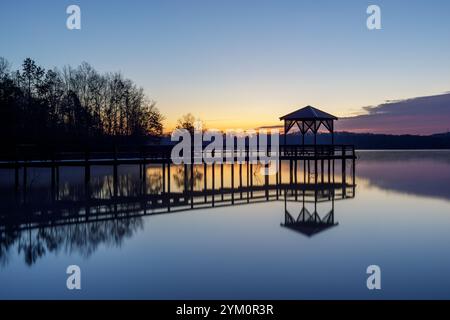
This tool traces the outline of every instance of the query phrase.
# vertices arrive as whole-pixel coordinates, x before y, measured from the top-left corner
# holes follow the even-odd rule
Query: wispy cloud
[[[366,114],[353,117],[341,118],[336,124],[337,130],[344,131],[396,134],[416,134],[425,135],[442,132],[450,131],[450,93],[444,93],[446,94],[413,98],[404,100],[388,101],[386,103],[375,106],[364,107]]]

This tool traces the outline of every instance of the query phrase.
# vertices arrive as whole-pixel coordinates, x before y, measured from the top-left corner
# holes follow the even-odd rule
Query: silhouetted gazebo
[[[284,144],[286,144],[286,137],[288,132],[296,125],[297,125],[302,135],[302,143],[304,146],[304,137],[306,133],[310,130],[314,135],[314,145],[318,144],[317,143],[317,133],[322,124],[331,134],[332,145],[334,145],[334,120],[338,120],[338,118],[330,114],[320,110],[311,106],[306,106],[306,107],[299,109],[280,118],[280,120],[284,120]]]

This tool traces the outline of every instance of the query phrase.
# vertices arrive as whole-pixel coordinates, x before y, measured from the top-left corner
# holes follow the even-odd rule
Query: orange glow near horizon
[[[298,106],[285,107],[282,109],[278,107],[278,111],[269,111],[273,108],[267,107],[263,109],[264,113],[254,108],[242,108],[242,112],[235,117],[226,114],[226,110],[232,110],[237,108],[219,108],[220,110],[209,108],[203,109],[193,109],[192,113],[196,119],[203,121],[203,127],[207,129],[216,129],[220,131],[233,130],[245,130],[262,128],[263,127],[268,129],[278,127],[282,130],[283,128],[283,121],[279,120],[280,117],[304,106],[300,105]],[[164,133],[171,133],[176,127],[177,121],[183,114],[176,115],[172,113],[166,116],[166,120],[164,122]],[[327,112],[335,115],[339,118],[344,117],[348,117],[350,112],[341,111],[330,108],[323,108],[317,107]]]
[[[358,133],[430,135],[431,134],[449,132],[450,113],[444,107],[450,103],[450,94],[437,94],[424,96],[386,101],[379,103],[364,103],[356,99],[352,104],[342,105],[336,102],[320,103],[310,99],[311,103],[282,101],[275,104],[271,101],[256,103],[249,101],[243,108],[236,104],[219,103],[215,105],[199,104],[196,108],[184,107],[181,115],[177,109],[166,109],[161,102],[161,111],[165,114],[164,129],[165,133],[171,132],[176,126],[177,121],[183,114],[190,113],[197,119],[203,121],[203,129],[215,129],[220,131],[233,130],[245,130],[263,128],[267,129],[276,128],[283,132],[283,121],[279,121],[279,117],[292,112],[309,104],[319,109],[336,116],[339,120],[335,124],[335,132],[342,131]],[[372,112],[376,108],[382,108],[382,112]],[[371,108],[355,107],[359,106],[374,106]],[[428,108],[423,108],[424,104]]]

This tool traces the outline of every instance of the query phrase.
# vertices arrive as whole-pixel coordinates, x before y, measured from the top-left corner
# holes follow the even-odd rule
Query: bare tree
[[[4,58],[0,58],[0,125],[3,136],[13,136],[22,142],[39,140],[47,141],[57,138],[61,139],[68,138],[78,141],[86,140],[90,137],[161,135],[163,130],[163,117],[155,105],[146,95],[143,89],[135,85],[133,81],[125,78],[119,73],[112,73],[100,74],[90,65],[84,61],[77,69],[66,65],[61,71],[57,69],[47,70],[37,65],[32,59],[28,58],[23,62],[22,69],[11,73],[9,64]]]
[[[185,129],[192,133],[194,132],[195,126],[195,117],[190,113],[186,113],[188,114],[184,114],[180,119],[178,119],[176,127],[178,129]]]

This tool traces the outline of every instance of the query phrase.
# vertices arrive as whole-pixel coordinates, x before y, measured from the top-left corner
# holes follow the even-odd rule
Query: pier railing
[[[96,147],[94,150],[88,147],[82,148],[38,148],[30,146],[18,147],[14,153],[0,155],[0,166],[7,166],[15,163],[28,162],[32,162],[43,165],[55,162],[69,162],[78,163],[87,162],[91,161],[96,162],[100,161],[107,162],[170,162],[173,145],[155,145],[153,146],[116,146]],[[242,149],[232,150],[226,149],[214,151],[212,155],[224,160],[232,158],[247,161],[250,159],[255,159],[263,155],[270,155],[272,158],[278,155],[280,159],[352,159],[356,158],[354,145],[280,145],[278,150],[272,150],[269,146],[265,148],[252,149],[247,146]],[[191,154],[192,159],[200,159],[205,155],[205,151],[196,152],[193,148]]]
[[[281,157],[319,157],[327,157],[350,158],[355,157],[355,149],[354,145],[281,145],[280,148],[280,153]]]

